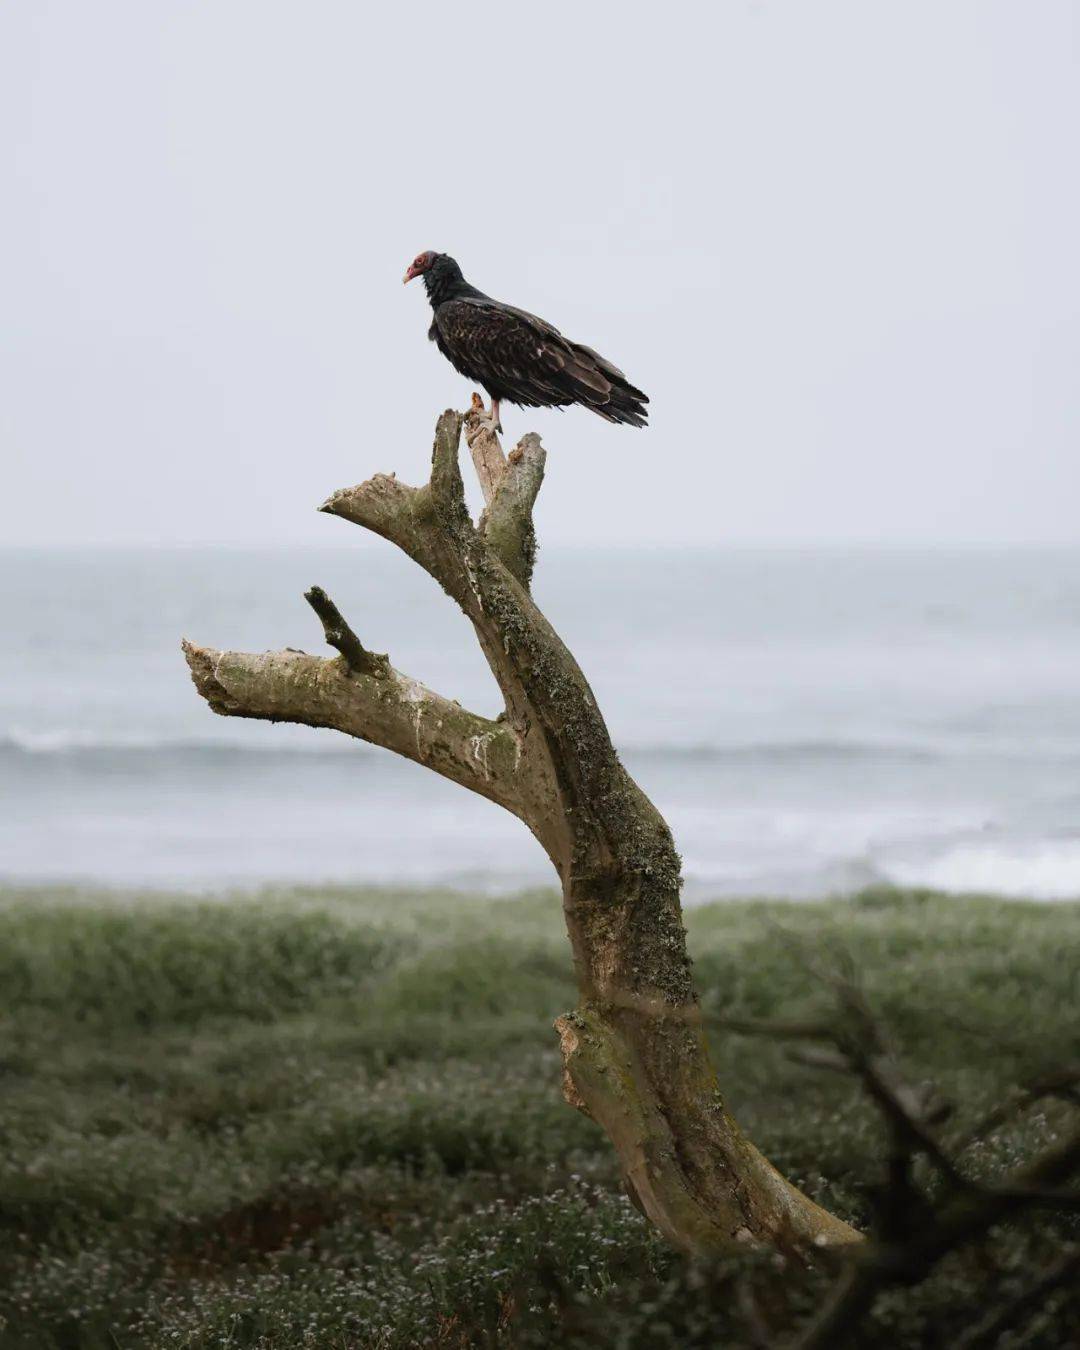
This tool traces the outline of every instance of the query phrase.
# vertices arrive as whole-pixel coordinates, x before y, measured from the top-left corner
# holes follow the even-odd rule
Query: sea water
[[[837,894],[880,882],[1048,899],[1080,896],[1080,551],[592,551],[543,549],[533,592],[586,671],[625,763],[669,819],[683,857],[688,897]],[[432,582],[387,546],[362,545],[333,551],[139,550],[0,551],[0,879],[207,889],[279,882],[446,884],[497,889],[554,881],[548,860],[518,820],[426,770],[333,732],[216,717],[194,692],[178,645],[182,636],[220,648],[325,650],[317,621],[301,597],[306,586],[323,584],[370,649],[386,651],[397,668],[488,716],[498,711],[497,693],[467,624]]]

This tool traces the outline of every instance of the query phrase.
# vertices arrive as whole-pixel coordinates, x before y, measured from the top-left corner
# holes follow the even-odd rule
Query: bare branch
[[[366,650],[333,602],[321,587],[314,586],[304,593],[306,599],[322,623],[327,643],[339,651],[350,669],[356,673],[385,678],[389,672],[389,661],[385,654],[371,653]]]
[[[466,506],[458,452],[463,420],[462,414],[447,409],[438,420],[432,454],[432,468],[429,489],[432,497],[443,514],[442,525],[446,528],[467,526],[470,531],[473,527]]]
[[[337,490],[320,506],[320,511],[339,516],[394,542],[398,542],[398,535],[414,513],[417,499],[422,490],[399,482],[395,475],[378,474],[355,487]]]
[[[827,1023],[727,1017],[723,1015],[710,1020],[725,1030],[739,1035],[758,1036],[782,1040],[820,1040],[831,1041],[835,1036],[835,1027]]]
[[[958,1170],[926,1125],[922,1113],[925,1109],[918,1093],[900,1079],[894,1064],[879,1058],[856,1058],[852,1065],[863,1081],[868,1093],[892,1129],[897,1151],[907,1155],[923,1153],[954,1186],[963,1188],[972,1185]]]
[[[846,1342],[872,1308],[881,1286],[881,1280],[873,1270],[854,1264],[835,1285],[829,1297],[818,1314],[792,1344],[791,1350],[835,1350]]]
[[[338,490],[319,509],[357,524],[392,542],[431,574],[469,614],[468,603],[475,590],[465,554],[479,537],[468,515],[458,459],[458,448],[463,419],[461,414],[449,409],[438,418],[432,454],[432,469],[429,482],[421,487],[411,487],[398,481],[394,475],[379,474],[355,487]]]
[[[982,1347],[990,1348],[996,1345],[1003,1333],[1011,1329],[1028,1313],[1042,1308],[1048,1296],[1057,1289],[1071,1283],[1080,1272],[1080,1248],[1070,1247],[1032,1283],[1025,1287],[1001,1308],[997,1308],[987,1317],[970,1328],[954,1342],[955,1350],[978,1350]]]
[[[737,1033],[767,1036],[774,1039],[823,1042],[791,1051],[790,1058],[812,1068],[857,1075],[890,1128],[898,1157],[924,1153],[953,1185],[963,1187],[970,1185],[927,1127],[927,1118],[940,1116],[940,1107],[932,1095],[904,1081],[894,1058],[887,1050],[887,1037],[855,984],[836,976],[824,977],[835,989],[851,1021],[850,1027],[812,1022],[772,1022],[747,1019],[721,1018],[721,1025]]]
[[[522,816],[526,806],[518,782],[520,747],[514,731],[504,723],[482,718],[389,667],[379,675],[351,673],[338,659],[326,659],[291,651],[255,654],[219,651],[184,642],[183,649],[197,690],[218,714],[331,728],[395,752],[429,768]]]
[[[499,557],[514,577],[527,589],[530,585],[536,554],[536,538],[532,514],[534,505],[543,480],[546,458],[539,436],[528,432],[510,454],[509,461],[481,523],[481,530],[489,546]]]
[[[486,508],[490,507],[507,467],[507,462],[496,434],[480,417],[484,409],[483,401],[478,393],[472,395],[472,405],[464,420],[466,439],[483,495]]]
[[[1017,1204],[1024,1207],[1044,1207],[1069,1212],[1080,1211],[1080,1190],[1061,1189],[1051,1187],[1045,1188],[1017,1185],[986,1185],[981,1188],[985,1194]]]
[[[746,1331],[758,1350],[772,1350],[776,1343],[776,1337],[764,1318],[753,1283],[745,1272],[736,1282],[735,1293],[739,1309]]]
[[[1059,1186],[1080,1169],[1080,1131],[1043,1153],[1026,1167],[1014,1172],[1003,1185],[996,1187],[981,1187],[955,1197],[939,1215],[936,1222],[924,1236],[905,1256],[919,1269],[928,1269],[948,1252],[984,1234],[988,1229],[1037,1203],[1046,1203],[1046,1190]],[[1075,1197],[1064,1196],[1062,1202]]]
[[[1080,1066],[1070,1065],[1032,1079],[1020,1086],[1004,1101],[989,1110],[967,1133],[957,1147],[960,1151],[992,1133],[1010,1120],[1049,1097],[1055,1098],[1074,1106],[1080,1106]]]
[[[885,1182],[876,1189],[874,1233],[868,1244],[839,1250],[847,1268],[816,1315],[791,1344],[790,1350],[838,1350],[858,1335],[881,1293],[894,1285],[920,1283],[948,1254],[983,1240],[994,1226],[1037,1206],[1072,1212],[1080,1208],[1080,1191],[1060,1188],[1080,1167],[1080,1133],[1066,1139],[1000,1184],[983,1184],[963,1175],[929,1128],[949,1109],[927,1087],[908,1084],[901,1077],[885,1033],[856,982],[850,960],[844,974],[822,971],[797,952],[804,966],[833,988],[847,1019],[837,1023],[720,1018],[721,1025],[732,1031],[803,1042],[790,1056],[811,1066],[856,1076],[888,1125],[890,1142]],[[959,1344],[988,1347],[1038,1300],[1064,1283],[1075,1272],[1077,1255],[1073,1250],[1002,1311],[974,1328]],[[1072,1100],[1077,1088],[1077,1067],[1067,1066],[1028,1084],[1023,1095],[988,1115],[981,1128],[995,1127],[1015,1109],[1049,1094]],[[917,1154],[925,1155],[951,1185],[942,1198],[932,1199],[916,1186],[911,1165]]]

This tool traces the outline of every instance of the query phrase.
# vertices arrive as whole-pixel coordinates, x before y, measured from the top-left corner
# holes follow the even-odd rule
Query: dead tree
[[[709,1058],[691,976],[680,906],[680,862],[667,823],[620,763],[591,689],[576,662],[529,595],[535,548],[532,508],[543,477],[545,454],[536,435],[527,435],[506,460],[496,438],[467,416],[448,410],[437,422],[430,482],[413,488],[383,474],[335,494],[320,508],[390,540],[435,579],[469,619],[506,704],[504,714],[491,721],[434,692],[365,648],[325,593],[316,588],[306,594],[338,656],[324,659],[292,650],[250,655],[183,644],[197,689],[216,713],[333,728],[407,757],[506,808],[524,822],[544,848],[559,875],[580,992],[579,1007],[556,1021],[563,1049],[565,1098],[604,1128],[617,1152],[628,1193],[672,1244],[703,1253],[749,1241],[797,1251],[856,1242],[859,1235],[788,1183],[745,1137],[728,1111]],[[487,506],[475,524],[466,506],[458,453],[463,424]]]

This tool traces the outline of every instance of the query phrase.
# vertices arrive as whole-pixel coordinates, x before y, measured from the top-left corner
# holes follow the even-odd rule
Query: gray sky
[[[385,469],[417,482],[425,471],[435,414],[467,403],[468,388],[425,339],[430,314],[420,285],[401,287],[403,268],[424,247],[452,252],[480,288],[539,313],[617,362],[654,400],[651,430],[612,427],[584,412],[504,412],[508,434],[541,430],[551,456],[540,516],[545,539],[577,542],[1074,541],[1080,506],[1080,5],[1073,0],[735,0],[695,5],[415,3],[382,7],[324,0],[7,0],[0,8],[0,428],[5,460],[0,539],[10,543],[107,542],[344,543],[358,534],[311,510],[332,490]]]

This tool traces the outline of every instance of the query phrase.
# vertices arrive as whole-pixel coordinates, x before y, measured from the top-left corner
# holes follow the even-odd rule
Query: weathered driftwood
[[[579,1008],[558,1019],[567,1101],[589,1114],[609,1134],[633,1200],[670,1241],[686,1249],[711,1252],[738,1242],[770,1243],[790,1251],[855,1242],[859,1235],[789,1184],[744,1136],[726,1108],[706,1047],[680,916],[680,859],[664,819],[620,764],[592,691],[573,657],[531,599],[529,592],[535,549],[531,510],[543,476],[544,452],[535,436],[528,437],[505,459],[493,433],[477,426],[475,416],[448,411],[437,422],[430,482],[418,489],[383,475],[335,494],[320,508],[387,538],[431,575],[468,616],[505,701],[505,713],[495,722],[465,710],[369,654],[322,591],[308,594],[339,657],[322,659],[294,651],[245,655],[183,644],[196,686],[216,713],[331,727],[404,755],[505,807],[524,822],[546,850],[560,878],[580,992]],[[463,424],[487,503],[479,524],[467,512],[458,459]]]

